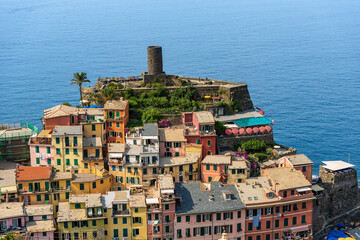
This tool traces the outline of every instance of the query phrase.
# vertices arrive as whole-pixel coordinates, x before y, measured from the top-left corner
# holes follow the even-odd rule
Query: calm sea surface
[[[27,120],[39,126],[43,110],[66,101],[76,105],[79,97],[77,87],[68,85],[73,73],[84,71],[94,83],[99,76],[105,77],[138,75],[147,69],[146,56],[146,45],[163,45],[164,69],[167,73],[198,77],[205,77],[247,83],[254,105],[263,109],[267,117],[275,121],[274,129],[276,142],[298,149],[298,153],[304,153],[316,163],[315,174],[319,163],[325,160],[347,160],[350,152],[350,163],[360,165],[360,0],[341,0],[238,0],[216,1],[178,0],[170,1],[160,0],[102,1],[34,0],[20,1],[0,0],[0,124]]]

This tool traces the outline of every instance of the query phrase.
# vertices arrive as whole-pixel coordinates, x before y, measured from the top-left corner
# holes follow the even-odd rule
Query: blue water
[[[0,76],[1,90],[0,123],[27,120],[40,126],[42,110],[67,101],[77,105],[79,96],[77,88],[68,84],[74,72],[87,72],[90,80],[96,81],[99,76],[105,77],[137,75],[146,70],[146,45],[163,45],[164,69],[167,73],[198,77],[206,77],[248,83],[253,103],[265,111],[267,117],[275,121],[275,138],[278,143],[294,147],[312,159],[316,165],[325,160],[347,160],[350,153],[352,163],[360,165],[360,27],[360,1],[356,0],[271,0],[235,0],[219,1],[177,0],[171,1],[159,0],[147,1],[143,0],[75,1],[30,0],[24,1],[0,0]]]

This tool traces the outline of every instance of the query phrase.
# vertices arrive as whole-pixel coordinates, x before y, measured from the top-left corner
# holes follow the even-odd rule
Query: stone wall
[[[274,143],[273,135],[272,131],[271,133],[267,134],[245,136],[233,135],[225,135],[221,137],[217,137],[217,143],[218,151],[234,150],[233,149],[233,145],[241,141],[248,141],[252,139],[257,139],[266,143]]]

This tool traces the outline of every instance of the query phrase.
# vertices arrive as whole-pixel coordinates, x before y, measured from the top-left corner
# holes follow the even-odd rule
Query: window
[[[57,159],[57,165],[61,165],[61,159]]]
[[[165,215],[165,223],[169,223],[170,221],[170,216],[169,215]]]
[[[127,168],[129,174],[130,172],[131,174],[131,168]]]
[[[95,190],[96,186],[96,182],[93,182],[92,185],[92,186]]]
[[[78,159],[74,159],[74,165],[78,165]]]
[[[66,165],[70,165],[70,159],[66,159]]]
[[[217,221],[221,220],[221,213],[217,213],[216,216],[216,220],[219,220]]]
[[[287,191],[284,191],[283,194],[283,198],[286,198],[287,196]]]
[[[211,155],[211,151],[207,151],[207,155]]]
[[[127,228],[123,228],[123,237],[128,237],[128,229]]]
[[[275,222],[275,228],[279,228],[280,223],[278,219],[276,219]]]
[[[301,222],[302,224],[306,223],[306,215],[302,215],[301,218]]]
[[[175,142],[174,145],[175,148],[181,148],[181,142]]]
[[[49,195],[50,194],[45,194],[44,197],[45,195],[45,200],[48,201],[50,200]]]
[[[295,193],[295,191],[293,190],[291,190],[291,195],[294,195]]]
[[[186,222],[190,222],[190,216],[186,216]]]
[[[279,238],[279,233],[275,233],[275,240],[278,240]]]
[[[147,175],[147,168],[144,168],[143,171],[143,175]]]
[[[181,221],[181,216],[178,216],[177,218],[177,222],[180,223]]]
[[[56,144],[60,144],[60,139],[58,138],[56,138]]]
[[[267,234],[266,236],[266,240],[270,240],[270,234]]]
[[[238,211],[237,214],[237,218],[241,218],[241,211]]]
[[[157,169],[155,168],[153,168],[153,174],[157,174]]]
[[[210,147],[211,145],[211,140],[208,140],[207,142],[207,146]]]
[[[287,205],[283,206],[283,212],[287,212],[291,211],[291,205]]]
[[[119,236],[119,230],[118,229],[114,229],[113,232],[113,236],[114,238],[118,238]]]
[[[270,215],[272,212],[272,208],[266,208],[266,215]]]
[[[165,204],[165,210],[169,210],[170,209],[170,205],[169,204]]]
[[[64,228],[68,228],[68,222],[64,222]]]
[[[36,158],[36,164],[40,164],[40,158]]]
[[[293,204],[293,211],[297,211],[298,209],[298,208],[297,204]]]
[[[138,212],[138,208],[135,208],[134,212],[135,211],[136,214]]]
[[[199,138],[198,140],[197,138],[196,143],[196,144],[200,144],[201,143]]]
[[[135,167],[134,169],[134,173],[137,173],[138,172],[138,168]]]
[[[95,131],[96,129],[96,125],[91,125],[92,127],[92,131]]]
[[[261,240],[261,235],[257,235],[256,238],[256,240]]]
[[[50,153],[50,147],[47,147],[47,153]]]
[[[118,219],[117,218],[113,218],[113,224],[118,224]]]
[[[133,229],[133,236],[139,236],[139,229]]]
[[[80,190],[84,190],[84,184],[82,183],[80,183]]]
[[[170,142],[165,142],[165,147],[167,148],[171,148],[172,147],[172,143]]]
[[[191,237],[190,230],[190,228],[186,228],[186,237]]]
[[[66,199],[69,199],[69,192],[66,192],[65,195]]]
[[[47,160],[47,164],[50,165],[51,165],[51,158],[48,158]]]
[[[241,223],[238,223],[237,226],[237,232],[238,232],[242,231],[241,227]]]
[[[41,201],[41,195],[37,195],[37,201]]]
[[[39,146],[35,146],[35,149],[36,153],[39,153]]]
[[[22,187],[22,184],[18,184],[18,188],[21,189],[22,189],[23,185]]]
[[[210,170],[210,165],[208,164],[206,164],[206,170]]]
[[[229,219],[233,219],[233,213],[231,212],[227,212],[223,213],[223,219],[225,220]]]
[[[302,172],[306,172],[307,170],[306,171],[306,166],[303,166],[302,168]]]
[[[292,225],[296,225],[297,223],[297,217],[293,217],[292,221]]]
[[[47,220],[47,216],[46,215],[42,215],[42,220]]]
[[[166,233],[170,232],[170,226],[165,226],[165,231]]]
[[[257,230],[261,230],[261,222],[259,222],[257,229],[256,227]]]
[[[60,149],[61,148],[56,148],[56,154],[60,155],[61,154]]]
[[[97,226],[97,224],[96,220],[92,220],[92,226]]]
[[[34,217],[33,216],[29,216],[29,221],[33,221],[34,219]]]
[[[116,126],[117,128],[121,126],[120,125],[119,122],[116,122]]]
[[[201,222],[201,215],[196,215],[196,222]]]
[[[302,209],[306,209],[306,202],[303,202],[302,205]]]
[[[105,218],[104,220],[104,224],[108,224],[108,218]]]
[[[73,149],[73,153],[74,155],[78,155],[78,150],[77,149]]]
[[[266,229],[270,229],[271,227],[271,223],[272,222],[268,221],[266,223]]]
[[[75,209],[80,209],[81,208],[81,204],[80,203],[76,203],[75,205]]]
[[[284,227],[287,227],[288,225],[288,218],[285,218],[284,221]]]
[[[280,207],[276,207],[275,210],[276,213],[279,213],[280,211]]]
[[[253,229],[253,223],[248,223],[248,231],[252,231]]]
[[[127,224],[127,218],[125,217],[123,217],[122,222],[123,224]]]
[[[214,165],[213,168],[214,171],[217,171],[217,165]]]
[[[182,233],[181,229],[178,229],[177,232],[177,238],[182,238]]]
[[[69,148],[65,148],[65,154],[68,155],[69,153]]]

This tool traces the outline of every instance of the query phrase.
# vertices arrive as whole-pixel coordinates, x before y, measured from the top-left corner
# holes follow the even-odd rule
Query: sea
[[[67,101],[74,105],[79,105],[79,93],[76,86],[69,86],[74,72],[86,72],[93,85],[99,77],[136,76],[147,69],[146,46],[159,45],[163,47],[164,70],[169,74],[218,79],[248,84],[253,104],[265,111],[265,116],[274,122],[274,135],[277,143],[295,148],[300,153],[306,154],[314,163],[314,174],[318,174],[318,167],[322,161],[341,160],[354,164],[360,168],[360,1],[356,0],[221,0],[106,0],[100,1],[84,0],[30,0],[24,1],[0,0],[0,123],[12,123],[26,120],[41,128],[40,120],[43,110]]]

